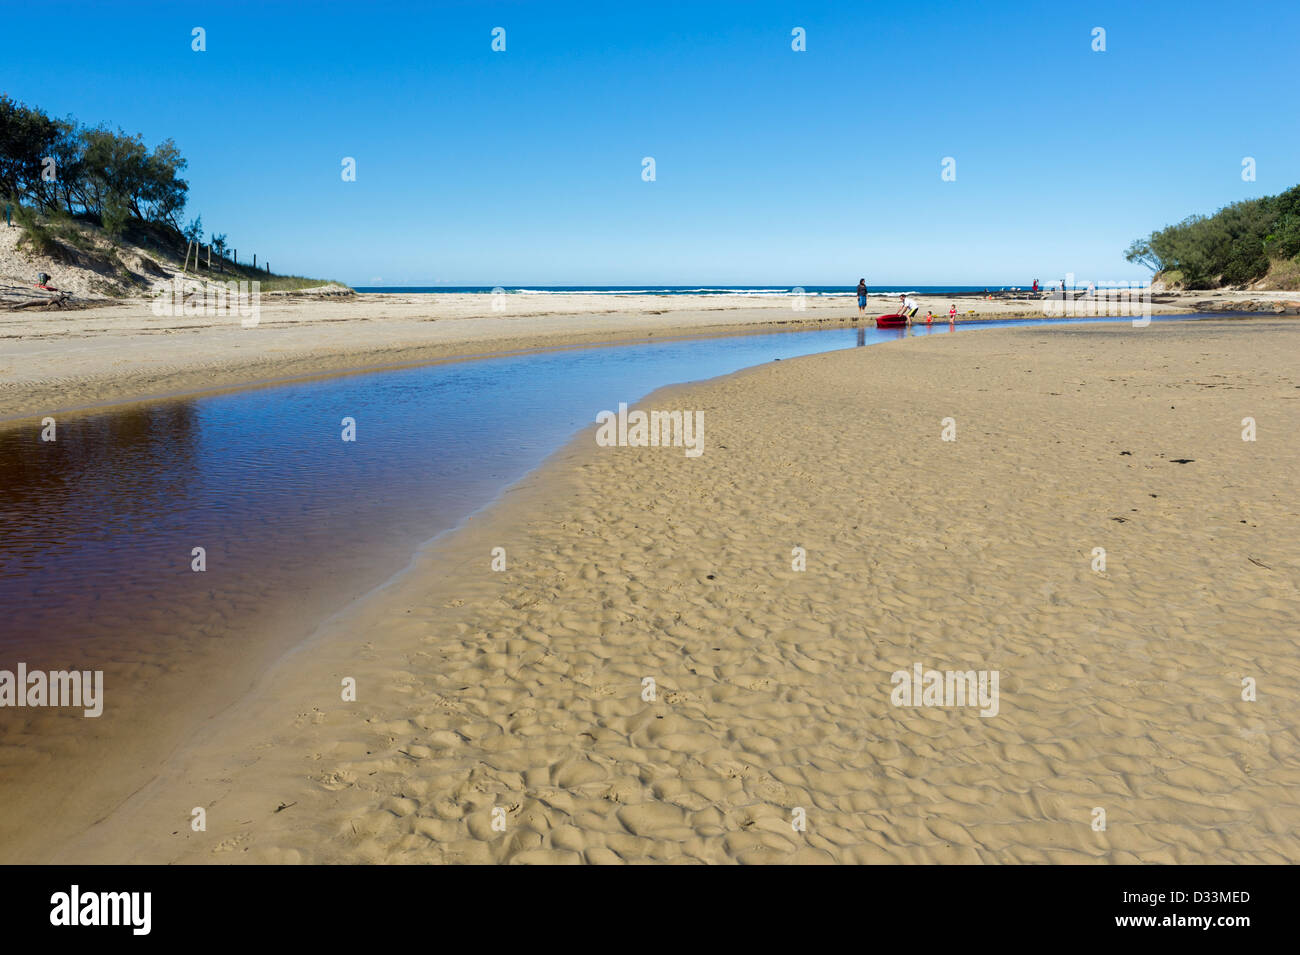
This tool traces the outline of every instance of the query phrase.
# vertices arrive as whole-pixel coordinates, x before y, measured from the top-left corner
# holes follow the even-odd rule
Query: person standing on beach
[[[906,317],[906,324],[911,325],[912,316],[919,310],[919,305],[908,295],[904,295],[899,296],[902,300],[902,305],[901,314]]]
[[[865,281],[865,278],[861,278],[857,287],[858,305],[860,315],[865,313],[868,291]]]

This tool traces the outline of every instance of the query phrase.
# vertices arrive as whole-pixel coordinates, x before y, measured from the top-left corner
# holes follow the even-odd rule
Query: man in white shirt
[[[911,317],[919,309],[919,305],[912,299],[910,295],[901,295],[902,303],[902,309],[900,314],[905,315],[910,323]]]

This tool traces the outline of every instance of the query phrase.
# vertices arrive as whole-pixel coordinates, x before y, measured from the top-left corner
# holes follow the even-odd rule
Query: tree
[[[1151,248],[1149,241],[1139,239],[1133,241],[1125,252],[1125,257],[1127,261],[1144,265],[1155,272],[1163,271],[1164,267],[1161,261]]]
[[[125,231],[130,219],[130,210],[122,198],[115,193],[111,193],[105,199],[101,207],[100,217],[103,228],[113,240],[119,239]]]
[[[54,143],[58,136],[58,127],[44,112],[18,103],[6,95],[0,94],[0,191],[7,196],[20,201],[25,198],[42,207],[48,205],[52,184],[43,179],[44,159],[52,155]]]
[[[188,165],[173,140],[167,139],[156,147],[145,162],[139,200],[143,218],[177,225],[177,218],[185,205],[189,183],[179,178],[178,173]]]
[[[84,192],[80,186],[85,175],[80,133],[74,120],[70,118],[63,120],[55,120],[56,136],[50,146],[50,155],[55,159],[58,176],[53,186],[52,204],[61,202],[66,212],[73,214],[77,212],[79,206],[83,207]]]
[[[1192,289],[1247,284],[1268,274],[1272,258],[1288,259],[1300,255],[1300,190],[1298,186],[1278,196],[1242,201],[1224,207],[1210,216],[1194,215],[1131,243],[1125,253],[1127,261],[1141,263],[1156,271],[1181,271],[1185,286]]]
[[[212,247],[217,253],[221,271],[224,272],[224,258],[227,247],[227,237],[225,233],[218,235],[214,235],[211,240]]]
[[[0,93],[0,197],[46,210],[60,207],[69,214],[103,218],[107,208],[114,225],[124,227],[127,219],[165,224],[179,231],[179,218],[187,199],[188,183],[179,176],[188,165],[173,140],[167,139],[150,151],[139,135],[129,135],[102,125],[89,129],[70,118],[58,120]]]

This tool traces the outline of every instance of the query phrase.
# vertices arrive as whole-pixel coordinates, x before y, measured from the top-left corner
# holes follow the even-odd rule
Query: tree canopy
[[[1219,285],[1242,285],[1264,277],[1273,261],[1300,258],[1300,185],[1279,195],[1238,202],[1225,207],[1210,216],[1194,215],[1132,243],[1125,253],[1127,261],[1144,264],[1158,272],[1179,271],[1187,288],[1210,288]]]
[[[106,227],[121,226],[129,216],[142,221],[165,223],[177,229],[188,191],[188,183],[179,176],[188,164],[170,138],[150,150],[140,136],[112,130],[103,124],[90,129],[70,119],[56,119],[0,93],[0,194],[12,201],[30,204],[43,210],[61,209],[71,214],[86,214],[99,219]]]

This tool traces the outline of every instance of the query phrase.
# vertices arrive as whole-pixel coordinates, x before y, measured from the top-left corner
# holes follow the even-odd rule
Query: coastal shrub
[[[1212,288],[1221,285],[1243,285],[1264,277],[1275,261],[1293,258],[1300,253],[1300,185],[1279,195],[1234,203],[1209,216],[1194,215],[1132,243],[1125,253],[1127,261],[1141,263],[1160,273],[1181,272],[1185,287],[1192,289]]]
[[[1265,250],[1272,258],[1293,259],[1300,257],[1300,212],[1288,212],[1279,219],[1272,233],[1265,237]]]
[[[104,230],[113,241],[119,240],[123,235],[126,229],[131,215],[124,200],[115,194],[111,194],[106,197],[101,209],[101,220]]]
[[[1272,263],[1267,278],[1270,287],[1278,290],[1293,291],[1300,291],[1300,256],[1289,259],[1275,259]]]
[[[22,231],[18,241],[19,247],[26,247],[34,254],[60,260],[65,258],[65,251],[51,230],[40,221],[34,210],[19,203],[14,205],[13,218]]]
[[[59,241],[65,243],[83,251],[90,251],[94,249],[94,241],[74,218],[64,213],[57,213],[50,216],[47,226],[48,231]]]

